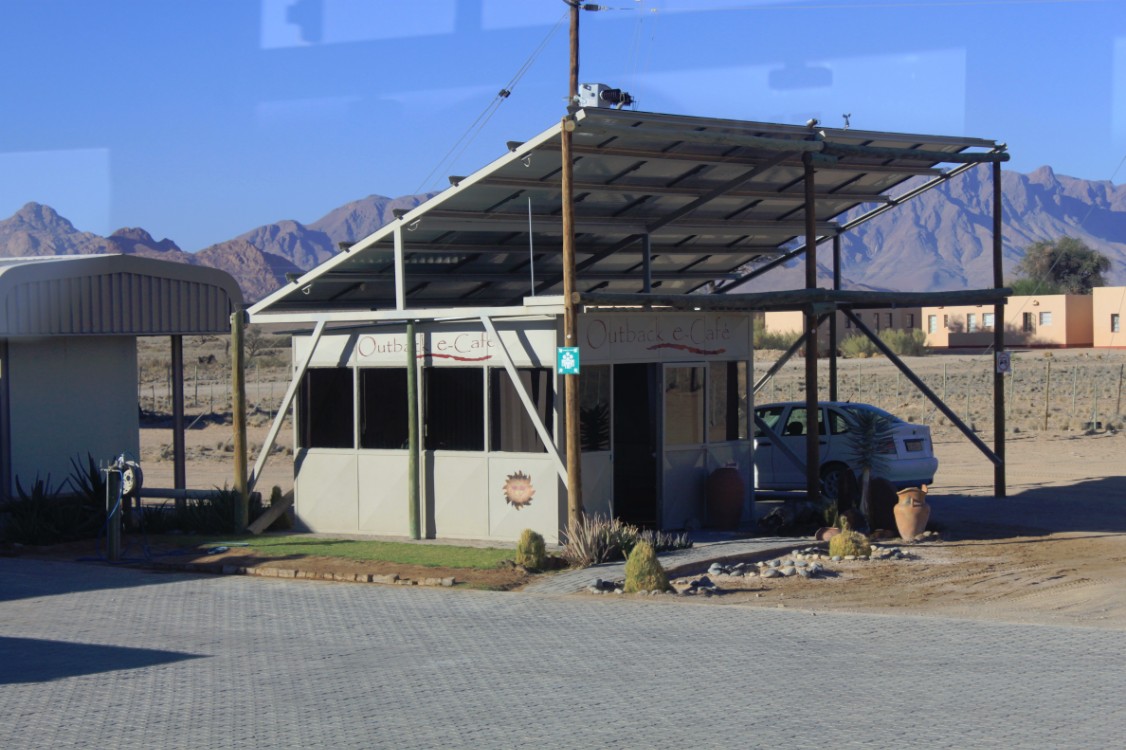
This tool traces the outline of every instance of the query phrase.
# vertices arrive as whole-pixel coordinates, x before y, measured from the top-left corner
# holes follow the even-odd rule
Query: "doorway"
[[[613,485],[615,515],[625,522],[644,527],[657,527],[659,522],[658,473],[658,446],[660,442],[656,397],[657,391],[658,365],[650,363],[614,364],[613,375]]]

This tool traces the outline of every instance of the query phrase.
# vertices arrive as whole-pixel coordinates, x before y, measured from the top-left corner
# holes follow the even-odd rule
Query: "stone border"
[[[177,563],[152,562],[147,567],[166,570],[223,575],[248,575],[261,577],[358,583],[371,583],[389,585],[452,587],[458,583],[454,577],[430,577],[419,579],[402,578],[397,574],[346,573],[332,572],[317,573],[310,570],[264,566],[246,566],[216,563]]]

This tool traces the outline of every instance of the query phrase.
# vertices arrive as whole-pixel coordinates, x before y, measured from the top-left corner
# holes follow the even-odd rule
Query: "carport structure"
[[[982,139],[849,130],[584,108],[526,142],[510,142],[506,154],[472,175],[450,178],[451,186],[251,307],[252,321],[312,328],[279,417],[290,405],[321,337],[327,332],[400,325],[414,343],[417,327],[465,321],[495,337],[494,321],[546,316],[559,320],[557,345],[585,347],[586,341],[566,341],[561,317],[573,305],[580,320],[594,314],[701,314],[745,316],[765,310],[802,310],[807,332],[787,357],[804,347],[807,406],[817,403],[817,325],[839,308],[996,464],[996,494],[1004,495],[1004,424],[1000,418],[991,450],[854,315],[855,310],[902,305],[993,304],[1002,320],[1000,164],[1008,159],[1004,144]],[[980,164],[992,164],[994,192],[994,277],[989,288],[941,293],[861,292],[840,289],[840,237],[847,231]],[[804,255],[806,288],[783,292],[737,293],[739,284]],[[832,247],[833,288],[816,288],[817,245],[828,241]],[[817,434],[809,434],[805,459],[810,497],[819,497]],[[565,240],[574,231],[574,292],[565,298]],[[562,466],[559,437],[529,409],[548,450]],[[836,398],[835,329],[830,336],[830,398]],[[563,149],[569,149],[574,177],[564,181]],[[1003,415],[1000,374],[994,387],[995,413]],[[515,384],[518,369],[501,346],[504,363]],[[251,476],[252,483],[269,451],[275,428]],[[568,194],[573,195],[573,221],[564,221]],[[416,454],[409,472],[417,478],[421,464]],[[410,352],[411,362],[434,354]],[[412,411],[412,435],[420,427]],[[744,394],[747,412],[754,394]]]
[[[111,254],[0,259],[0,496],[12,497],[19,484],[29,489],[37,478],[57,483],[71,473],[73,459],[84,465],[87,455],[103,462],[123,453],[129,459],[140,459],[137,336],[168,336],[172,379],[174,495],[182,497],[186,486],[184,437],[183,336],[228,334],[231,314],[243,306],[242,294],[235,280],[222,270],[142,257]]]

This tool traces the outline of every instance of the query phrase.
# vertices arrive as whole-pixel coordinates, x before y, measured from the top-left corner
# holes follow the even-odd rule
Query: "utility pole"
[[[574,121],[571,117],[571,108],[576,104],[578,95],[579,45],[579,15],[580,5],[578,0],[564,0],[570,7],[570,62],[568,96],[568,114],[561,122],[563,267],[564,307],[564,346],[577,346],[575,299],[575,274],[573,178],[572,135]],[[568,522],[570,528],[582,521],[583,512],[581,476],[580,411],[578,374],[563,375],[565,390],[565,416]]]

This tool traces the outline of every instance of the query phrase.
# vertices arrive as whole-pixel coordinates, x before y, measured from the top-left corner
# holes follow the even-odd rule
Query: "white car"
[[[938,467],[928,426],[911,424],[869,404],[841,402],[820,402],[819,407],[820,473],[824,498],[834,499],[838,496],[842,472],[849,471],[859,475],[849,434],[857,414],[863,411],[872,412],[887,420],[891,435],[876,449],[883,459],[883,469],[877,473],[899,488],[932,483]],[[754,410],[756,419],[754,446],[755,487],[761,490],[792,490],[806,488],[804,468],[792,459],[804,464],[806,454],[807,412],[805,401],[759,405]],[[769,430],[764,431],[758,423],[760,419]],[[829,428],[827,435],[824,426],[827,422]]]

